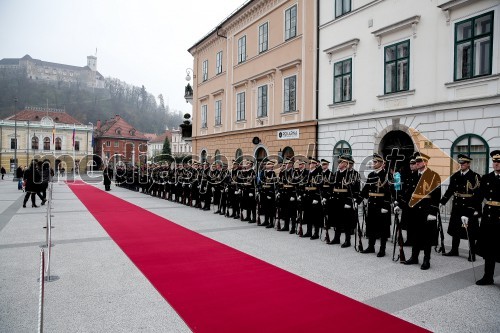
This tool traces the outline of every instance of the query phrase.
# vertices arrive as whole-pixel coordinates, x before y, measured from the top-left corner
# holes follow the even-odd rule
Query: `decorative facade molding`
[[[356,56],[357,49],[357,45],[358,45],[360,40],[357,38],[350,40],[334,46],[324,50],[323,52],[327,53],[329,60],[330,65],[331,63],[332,55],[337,52],[344,49],[351,48],[352,48],[353,52],[353,55]]]
[[[416,30],[416,26],[420,20],[420,15],[416,15],[409,18],[392,24],[372,32],[372,33],[377,39],[378,43],[378,47],[380,48],[383,36],[394,32],[399,30],[406,29],[411,27],[412,31],[413,38],[417,38]]]

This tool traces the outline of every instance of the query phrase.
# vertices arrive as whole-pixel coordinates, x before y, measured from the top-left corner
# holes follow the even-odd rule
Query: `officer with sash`
[[[414,235],[412,247],[412,254],[410,258],[403,263],[407,265],[419,264],[419,254],[422,249],[424,252],[424,258],[420,269],[425,270],[430,268],[431,247],[438,245],[438,237],[437,216],[439,212],[439,202],[441,198],[441,178],[436,172],[427,167],[429,156],[423,153],[416,153],[414,157],[416,162],[417,173],[413,179],[414,185],[410,185],[407,190],[414,188],[413,192],[409,195],[410,199],[408,203],[409,223],[414,226]]]

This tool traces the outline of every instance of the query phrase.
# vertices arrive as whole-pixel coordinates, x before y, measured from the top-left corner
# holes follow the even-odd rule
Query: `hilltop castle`
[[[26,77],[32,80],[39,80],[43,82],[54,83],[59,85],[64,84],[68,86],[79,85],[80,87],[97,88],[104,88],[104,78],[97,70],[97,57],[93,56],[87,56],[87,65],[82,67],[55,63],[34,59],[28,54],[21,58],[5,58],[0,60],[0,71],[11,72],[21,70],[25,72]]]

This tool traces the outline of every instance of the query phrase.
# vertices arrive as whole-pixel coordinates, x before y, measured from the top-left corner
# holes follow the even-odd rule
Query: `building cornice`
[[[420,15],[415,15],[415,16],[402,20],[381,28],[372,32],[372,34],[377,38],[379,47],[380,49],[382,38],[383,36],[403,29],[411,28],[413,37],[417,38],[416,27],[420,20]]]

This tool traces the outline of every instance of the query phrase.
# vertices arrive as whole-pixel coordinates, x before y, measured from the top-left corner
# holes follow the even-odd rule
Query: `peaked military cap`
[[[430,156],[426,154],[420,152],[416,152],[414,157],[416,162],[424,161],[428,161],[430,158]]]
[[[468,156],[463,154],[460,154],[456,157],[458,157],[458,163],[461,164],[466,163],[470,163],[473,159]]]
[[[377,161],[384,162],[384,161],[383,157],[379,154],[378,153],[374,153],[373,156],[372,160],[375,161]]]
[[[320,162],[318,159],[311,157],[309,159],[310,164],[311,163],[315,163],[319,164]]]
[[[343,154],[339,156],[339,163],[341,162],[345,162],[349,163],[349,160],[347,155]]]
[[[491,156],[493,162],[500,162],[500,150],[495,150],[490,153],[490,157]]]
[[[329,164],[330,162],[329,161],[325,159],[321,159],[321,164]]]

